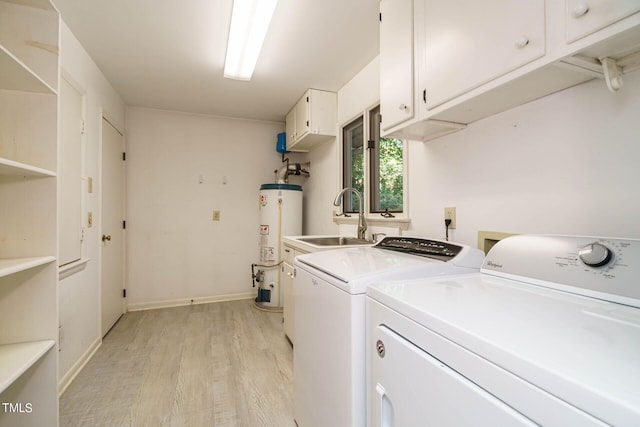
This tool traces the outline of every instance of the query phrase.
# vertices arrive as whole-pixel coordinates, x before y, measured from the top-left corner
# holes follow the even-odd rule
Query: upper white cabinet
[[[424,43],[421,47],[423,58],[420,71],[420,88],[423,94],[423,105],[430,109],[540,57],[545,54],[545,9],[544,0],[490,0],[478,2],[452,2],[437,0],[426,0],[419,28],[424,32],[423,37]]]
[[[57,123],[59,64],[59,14],[49,0],[0,0],[0,400],[4,405],[0,412],[0,426],[57,426],[58,414],[57,383],[57,353],[56,346],[58,331],[57,300]]]
[[[413,27],[414,17],[413,0],[381,0],[380,5],[380,65],[381,129],[386,130],[414,117],[414,74]]]
[[[337,93],[313,89],[309,89],[299,100],[286,117],[287,150],[292,151],[308,151],[313,148],[316,144],[326,141],[336,136],[337,120]]]
[[[397,57],[385,40],[403,33],[381,28],[381,106],[387,104],[391,115],[392,108],[397,102],[384,86],[393,84],[403,94],[410,75],[414,84],[413,98],[414,114],[406,119],[390,120],[382,134],[426,140],[448,133],[447,127],[462,126],[552,93],[595,78],[603,79],[611,90],[620,90],[624,74],[640,68],[640,0],[489,0],[481,2],[449,2],[433,0],[413,0],[414,31],[413,36],[413,65]],[[381,0],[383,24],[386,14],[406,17],[406,0]]]
[[[423,56],[420,50],[422,35],[420,31],[423,27],[417,16],[423,17],[423,0],[381,0],[380,5],[380,91],[381,135],[407,139],[428,140],[465,128],[464,124],[448,121],[428,119],[422,120],[419,116],[420,95],[416,93],[416,83],[420,80],[418,76],[421,70],[418,64]]]
[[[566,0],[566,25],[567,41],[572,42],[612,24],[637,12],[640,11],[640,1],[636,0]]]

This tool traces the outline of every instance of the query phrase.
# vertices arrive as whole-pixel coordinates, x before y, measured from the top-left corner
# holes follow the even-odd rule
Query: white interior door
[[[102,225],[101,277],[102,299],[102,331],[103,337],[117,321],[124,312],[124,229],[123,225],[124,217],[124,163],[123,159],[124,145],[124,136],[103,117],[102,126],[102,207],[101,211]]]

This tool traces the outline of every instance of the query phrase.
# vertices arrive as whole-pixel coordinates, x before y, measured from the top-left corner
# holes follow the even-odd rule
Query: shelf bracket
[[[621,71],[616,61],[616,60],[607,57],[600,59],[602,66],[604,74],[604,78],[608,88],[612,93],[618,92],[623,85],[623,79],[622,81]]]

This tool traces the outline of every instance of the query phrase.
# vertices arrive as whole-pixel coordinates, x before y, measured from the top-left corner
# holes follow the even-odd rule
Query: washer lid
[[[295,258],[298,262],[314,268],[345,283],[350,283],[363,279],[384,276],[390,273],[408,270],[422,269],[428,266],[440,267],[445,266],[446,262],[370,247],[354,247],[348,248],[317,252],[301,255]]]
[[[640,425],[640,309],[624,305],[558,291],[482,273],[378,284],[367,288],[370,297],[463,347],[605,422],[616,425]]]

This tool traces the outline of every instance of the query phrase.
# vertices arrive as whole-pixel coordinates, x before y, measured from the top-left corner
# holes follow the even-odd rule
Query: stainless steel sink
[[[374,243],[367,240],[350,237],[341,236],[339,237],[314,237],[304,238],[304,237],[297,239],[303,242],[318,246],[337,246],[360,245],[371,245]]]

